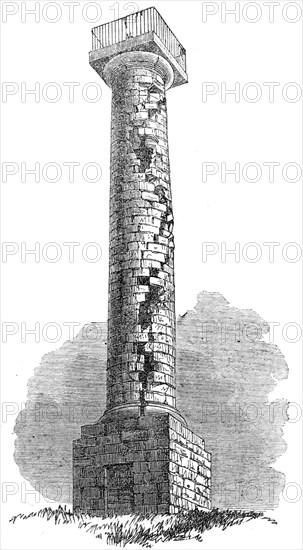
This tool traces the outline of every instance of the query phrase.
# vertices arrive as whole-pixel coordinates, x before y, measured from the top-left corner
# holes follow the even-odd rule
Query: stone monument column
[[[103,77],[112,90],[111,148],[109,287],[107,408],[137,406],[143,415],[148,405],[163,408],[175,408],[175,312],[173,219],[168,148],[166,92],[173,82],[173,72],[168,62],[160,56],[150,52],[134,51],[120,54],[111,59],[105,67]]]
[[[173,215],[168,144],[166,90],[187,82],[185,50],[154,7],[93,29],[93,50],[90,54],[90,64],[112,90],[110,197],[108,344],[107,375],[107,405],[104,415],[97,423],[82,427],[81,438],[74,442],[73,459],[73,508],[97,515],[137,513],[175,513],[182,509],[210,509],[211,456],[205,449],[204,440],[191,431],[176,406],[176,350]]]

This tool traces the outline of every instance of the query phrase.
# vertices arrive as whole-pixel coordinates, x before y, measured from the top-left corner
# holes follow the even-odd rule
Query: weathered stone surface
[[[116,66],[110,78],[112,90],[111,175],[109,288],[108,353],[108,369],[119,365],[119,377],[116,372],[107,389],[107,408],[129,403],[137,399],[143,407],[145,402],[165,403],[170,407],[175,407],[175,312],[173,220],[169,172],[165,86],[163,68],[158,69],[152,54],[145,54],[150,61],[142,73],[142,66],[135,59],[125,56],[120,66]],[[150,373],[161,373],[165,365],[171,366],[170,377],[166,380],[167,388],[164,393],[159,386],[150,384]],[[134,396],[131,375],[138,370],[141,374],[136,389],[139,393]],[[154,330],[157,324],[162,325],[164,329]],[[163,341],[163,336],[169,336],[169,341]],[[159,145],[159,134],[164,144]],[[125,381],[121,387],[121,376]]]
[[[140,513],[176,513],[181,509],[210,509],[210,484],[211,474],[210,455],[204,450],[204,441],[198,437],[181,422],[168,413],[152,414],[140,416],[131,411],[104,416],[98,423],[82,427],[82,438],[74,442],[73,478],[74,482],[73,504],[75,510],[81,510],[97,515],[105,515],[113,513],[122,514],[135,512]]]
[[[210,509],[210,483],[211,473],[210,456],[205,450],[203,440],[192,433],[176,408],[176,340],[173,215],[171,191],[167,128],[166,90],[174,83],[174,70],[166,58],[149,51],[131,51],[122,53],[102,52],[94,58],[92,65],[112,89],[112,121],[111,130],[109,290],[107,357],[107,403],[105,415],[96,424],[82,427],[82,437],[73,443],[74,508],[99,515],[115,513],[174,513],[182,509]]]

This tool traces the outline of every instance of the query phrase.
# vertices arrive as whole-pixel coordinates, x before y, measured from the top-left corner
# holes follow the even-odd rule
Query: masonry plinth
[[[90,63],[112,90],[110,200],[108,341],[107,380],[107,407],[104,415],[97,424],[82,427],[81,439],[75,441],[73,454],[74,476],[74,508],[100,515],[114,513],[174,513],[181,509],[210,509],[210,455],[205,450],[203,440],[189,430],[184,419],[176,409],[176,350],[173,216],[167,129],[166,90],[187,81],[185,69],[185,50],[180,46],[179,50],[167,33],[161,34],[156,9],[147,9],[134,15],[141,15],[130,22],[124,18],[115,22],[115,30],[127,26],[130,36],[119,43],[102,46],[102,40],[109,35],[102,27],[98,30],[99,49],[90,53]],[[146,18],[156,27],[151,32],[137,36]]]
[[[97,515],[141,513],[176,513],[182,509],[189,510],[197,508],[210,510],[210,456],[205,450],[203,440],[168,413],[151,413],[141,416],[129,410],[122,413],[113,414],[93,425],[82,427],[82,437],[74,444],[74,508]]]

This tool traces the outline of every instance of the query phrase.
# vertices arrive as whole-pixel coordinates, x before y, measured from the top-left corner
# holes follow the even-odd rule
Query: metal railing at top
[[[173,56],[185,72],[186,70],[186,51],[159,13],[154,7],[151,7],[127,16],[93,28],[92,31],[92,50],[94,51],[144,34],[150,32],[154,32],[162,42],[167,49]]]

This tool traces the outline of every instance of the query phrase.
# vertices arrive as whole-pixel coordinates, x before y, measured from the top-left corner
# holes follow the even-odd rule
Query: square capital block
[[[104,68],[110,60],[120,54],[131,52],[149,52],[161,56],[164,60],[168,62],[173,72],[173,79],[171,87],[175,87],[188,82],[186,70],[186,51],[174,34],[155,8],[151,7],[127,16],[96,27],[92,29],[92,50],[89,55],[89,60],[90,64],[98,73],[103,79]]]

